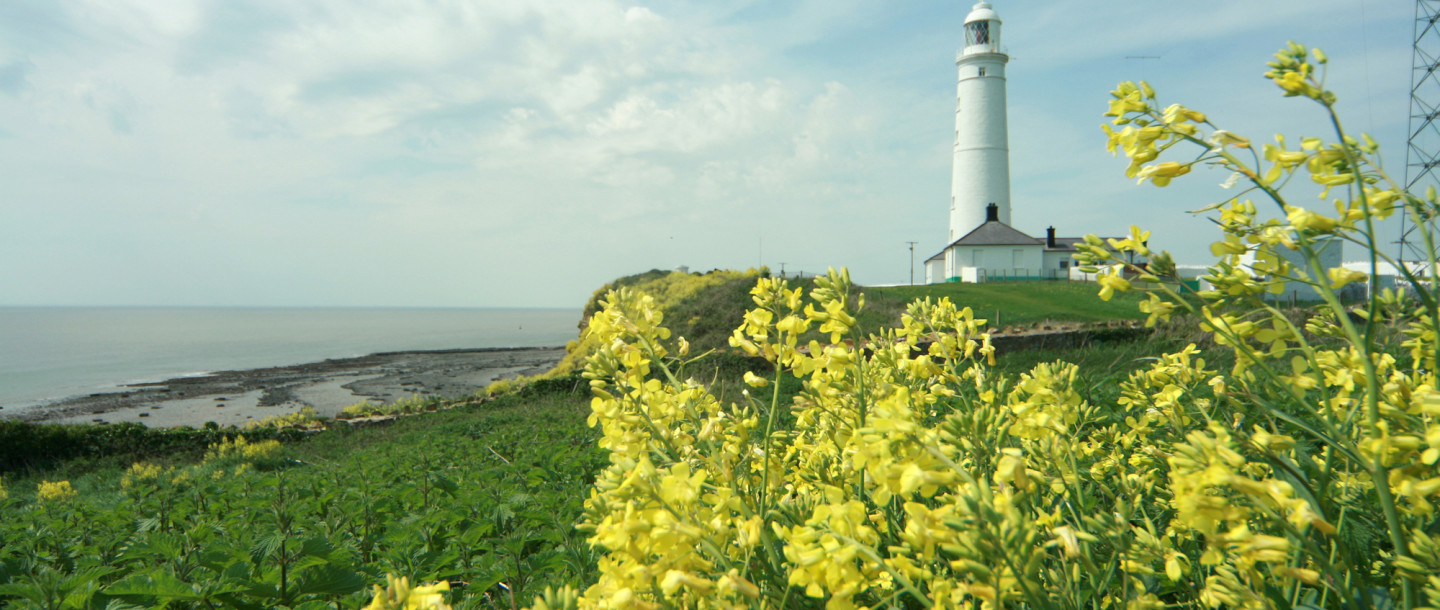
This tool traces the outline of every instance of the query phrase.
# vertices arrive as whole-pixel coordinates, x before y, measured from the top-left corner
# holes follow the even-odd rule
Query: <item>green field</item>
[[[458,609],[527,606],[546,586],[592,582],[597,555],[575,528],[588,487],[607,459],[585,421],[589,411],[588,384],[574,374],[543,380],[502,398],[358,429],[340,425],[309,435],[291,434],[283,445],[266,449],[262,441],[206,452],[204,445],[234,437],[215,430],[132,438],[109,446],[116,454],[27,467],[3,475],[8,497],[0,501],[0,604],[21,608],[228,607],[353,608],[363,606],[387,574],[452,583],[451,601]],[[897,319],[908,298],[946,296],[981,313],[999,308],[1009,325],[1054,320],[1093,321],[1133,316],[1133,299],[1100,302],[1091,284],[1047,284],[865,288],[874,325]],[[1171,339],[1091,345],[1083,349],[1020,353],[999,363],[999,370],[1018,373],[1043,360],[1087,360],[1098,377],[1082,380],[1096,401],[1106,399],[1126,372],[1145,363],[1145,355],[1173,345]],[[667,323],[719,347],[747,305],[753,278],[730,279],[667,304]],[[693,365],[686,373],[708,381],[723,401],[742,400],[744,371],[766,371],[766,362],[718,352]],[[58,433],[47,427],[54,442],[93,443],[95,428],[77,427]],[[69,480],[75,495],[41,499],[36,489],[44,482]],[[162,453],[134,446],[147,438],[169,439]],[[131,460],[158,468],[131,470]]]
[[[354,429],[340,426],[270,451],[211,456],[201,461],[148,462],[162,469],[145,477],[117,468],[97,468],[71,479],[74,497],[40,500],[33,491],[40,482],[68,477],[64,469],[6,477],[10,497],[0,503],[0,606],[58,608],[154,607],[323,608],[362,606],[387,573],[454,583],[460,607],[511,607],[510,595],[527,602],[546,584],[577,581],[591,569],[594,556],[574,527],[584,490],[605,460],[584,420],[588,410],[583,381],[567,377],[487,404],[405,418],[388,425]]]

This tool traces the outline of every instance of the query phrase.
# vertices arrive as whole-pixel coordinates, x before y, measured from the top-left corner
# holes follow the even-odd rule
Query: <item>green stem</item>
[[[768,513],[768,503],[770,487],[770,480],[771,442],[779,409],[780,391],[780,383],[784,370],[780,355],[776,355],[772,394],[765,432],[763,439],[762,462],[762,483],[760,509],[762,517]],[[784,333],[780,333],[780,345],[784,344]],[[764,520],[768,523],[768,518]]]
[[[934,602],[925,595],[906,577],[884,562],[873,548],[854,539],[832,531],[831,533],[839,540],[853,546],[856,550],[889,574],[897,582],[916,600],[927,608],[934,607]]]
[[[1378,306],[1377,292],[1373,286],[1378,264],[1374,238],[1374,228],[1359,162],[1331,103],[1321,97],[1321,103],[1325,107],[1354,177],[1354,183],[1358,192],[1366,226],[1365,235],[1370,244],[1369,250],[1372,284],[1370,292],[1369,311],[1365,335],[1359,345],[1363,349],[1366,387],[1367,426],[1372,437],[1379,438],[1379,400],[1380,388],[1378,376],[1372,356],[1373,352],[1372,340]],[[1410,554],[1388,479],[1388,468],[1384,466],[1381,457],[1376,457],[1368,466],[1386,520],[1389,537],[1396,554],[1406,556]],[[1356,332],[1345,311],[1329,287],[1323,285],[1322,295],[1347,330],[1347,336],[1354,341]],[[1414,593],[1409,580],[1401,578],[1404,608],[1414,608]],[[1309,266],[1318,270],[1319,262],[1311,257]]]

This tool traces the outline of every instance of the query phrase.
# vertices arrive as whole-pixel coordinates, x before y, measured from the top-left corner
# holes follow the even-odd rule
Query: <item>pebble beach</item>
[[[225,427],[313,408],[319,416],[329,417],[358,402],[389,403],[412,397],[463,397],[479,391],[494,381],[543,373],[554,367],[564,355],[564,347],[507,348],[390,352],[277,367],[218,372],[124,386],[112,391],[73,397],[36,406],[0,411],[0,417],[26,421],[61,424],[138,422],[150,427],[203,426],[210,422]]]

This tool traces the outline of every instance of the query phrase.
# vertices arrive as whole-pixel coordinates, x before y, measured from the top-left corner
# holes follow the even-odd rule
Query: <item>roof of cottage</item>
[[[1077,251],[1077,245],[1085,241],[1083,237],[1055,237],[1055,247],[1050,247],[1046,239],[1032,237],[998,220],[992,220],[984,223],[975,229],[941,249],[940,251],[926,260],[928,262],[943,258],[945,252],[956,246],[985,246],[1040,245],[1047,251],[1055,252],[1064,251]]]

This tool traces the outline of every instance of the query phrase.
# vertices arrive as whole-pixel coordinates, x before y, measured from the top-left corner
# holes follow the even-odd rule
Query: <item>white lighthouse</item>
[[[964,21],[964,46],[956,58],[958,78],[948,244],[925,262],[926,283],[1058,280],[1076,279],[1073,256],[1085,239],[1078,237],[1057,237],[1054,226],[1047,228],[1045,239],[1035,238],[1011,226],[1011,213],[1005,69],[1009,57],[1000,50],[1001,21],[989,2],[977,2]]]
[[[987,221],[987,206],[995,204],[999,222],[1011,223],[1010,191],[1005,68],[1009,57],[1000,50],[1001,19],[988,2],[981,1],[975,5],[964,22],[964,46],[957,56],[958,78],[949,239],[958,239]]]

